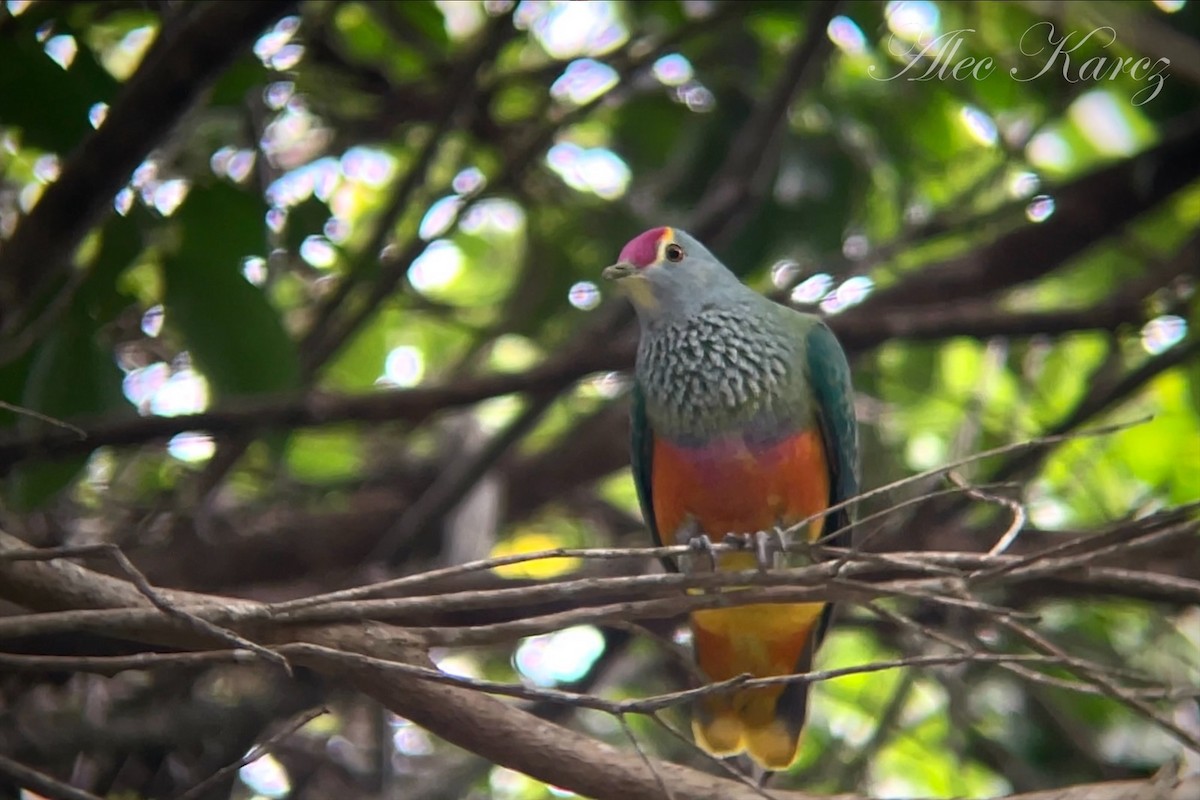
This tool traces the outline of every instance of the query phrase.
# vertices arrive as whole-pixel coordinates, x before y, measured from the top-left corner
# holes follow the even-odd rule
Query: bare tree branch
[[[292,667],[283,656],[185,610],[164,597],[146,578],[115,544],[108,543],[56,548],[40,550],[10,550],[0,551],[0,560],[15,561],[43,561],[62,558],[71,558],[99,554],[111,558],[126,575],[142,595],[156,608],[163,613],[180,621],[199,632],[253,652],[265,659],[282,667],[290,676]]]
[[[408,719],[490,759],[552,783],[598,798],[661,797],[660,779],[669,783],[677,799],[757,796],[739,783],[720,781],[671,764],[646,764],[638,755],[622,753],[583,736],[549,724],[462,686],[442,684],[463,680],[434,670],[413,632],[374,623],[292,626],[288,637],[295,644],[281,644],[295,661],[331,675],[342,676]],[[101,576],[63,562],[0,562],[1,585],[9,597],[34,598],[37,607],[72,607],[71,598],[82,599],[85,608],[135,604],[142,595],[127,582]],[[172,593],[172,602],[195,600],[199,609],[229,605],[225,598]],[[184,629],[168,639],[203,646],[196,634]],[[770,793],[774,796],[803,799],[804,793]],[[148,628],[142,633],[155,642],[161,635]],[[0,538],[6,549],[20,546]],[[980,654],[986,660],[1012,659]]]

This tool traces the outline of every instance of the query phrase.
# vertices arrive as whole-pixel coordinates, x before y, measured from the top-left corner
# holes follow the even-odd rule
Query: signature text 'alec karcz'
[[[1117,41],[1116,31],[1112,27],[1102,26],[1081,35],[1075,30],[1059,35],[1052,22],[1040,22],[1027,29],[1019,41],[1020,54],[1033,59],[1043,59],[1031,69],[1012,66],[1007,72],[1017,82],[1029,82],[1054,72],[1070,83],[1112,81],[1123,75],[1146,84],[1131,96],[1131,103],[1139,106],[1151,101],[1161,92],[1171,60],[1164,57],[1157,58],[1110,55],[1094,55],[1082,61],[1078,51],[1090,41],[1106,50]],[[981,80],[990,76],[998,66],[990,55],[978,58],[960,52],[967,38],[976,29],[965,28],[946,32],[937,37],[900,50],[893,49],[898,40],[894,37],[888,47],[893,53],[907,59],[906,65],[895,74],[880,77],[874,64],[867,71],[878,80],[889,81],[904,77],[909,81],[952,80]]]

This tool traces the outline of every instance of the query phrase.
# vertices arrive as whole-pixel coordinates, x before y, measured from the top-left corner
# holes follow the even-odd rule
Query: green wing
[[[654,434],[646,415],[644,393],[639,383],[635,379],[632,391],[631,414],[631,449],[632,471],[640,507],[645,523],[657,546],[663,546],[661,535],[656,526],[652,498],[652,466],[654,442]],[[677,571],[677,565],[670,559],[663,559],[664,564],[668,570]]]
[[[831,472],[830,505],[840,503],[858,494],[858,436],[854,405],[854,395],[849,366],[844,352],[830,329],[818,319],[809,329],[806,339],[806,358],[809,381],[816,403],[817,417]],[[850,546],[850,531],[844,530],[854,515],[854,508],[838,510],[828,516],[826,534],[842,531],[826,541],[833,546],[846,547]]]
[[[830,471],[830,505],[839,503],[858,494],[858,458],[857,429],[849,367],[843,350],[830,330],[820,319],[810,315],[800,315],[797,327],[801,327],[804,345],[803,367],[805,380],[803,391],[810,392]],[[777,701],[776,713],[795,734],[803,727],[807,709],[808,685],[794,682],[782,690]],[[795,666],[795,672],[806,672],[811,669],[812,661],[830,626],[834,615],[835,603],[826,603],[812,636],[810,646],[806,647]],[[843,548],[850,545],[850,532],[846,528],[853,516],[853,509],[843,509],[827,515],[825,532],[831,545]]]

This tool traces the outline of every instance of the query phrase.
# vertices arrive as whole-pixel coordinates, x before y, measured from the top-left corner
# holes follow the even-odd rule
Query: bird
[[[852,513],[847,506],[828,511],[858,494],[859,456],[850,367],[839,341],[821,318],[782,305],[748,287],[695,238],[677,227],[654,227],[629,240],[614,263],[601,272],[631,299],[640,329],[631,394],[631,462],[638,501],[649,530],[658,546],[687,544],[696,555],[664,560],[667,568],[687,571],[764,569],[787,564],[788,529],[814,516],[801,530],[807,540],[848,547]],[[830,623],[832,604],[809,603],[761,604],[694,610],[689,616],[694,656],[700,671],[714,683],[746,674],[763,677],[807,672]],[[692,708],[692,731],[698,746],[717,757],[745,755],[768,775],[794,763],[807,710],[808,684],[794,682],[700,696]],[[713,553],[714,540],[740,545]]]

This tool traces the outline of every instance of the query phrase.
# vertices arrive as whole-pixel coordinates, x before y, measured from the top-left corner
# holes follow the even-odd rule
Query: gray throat
[[[779,326],[773,314],[763,314],[763,308],[744,307],[722,308],[708,307],[684,318],[651,320],[644,325],[638,352],[637,375],[645,396],[647,416],[658,434],[682,443],[744,426],[748,433],[757,433],[767,440],[780,430],[779,420],[787,418],[781,405],[790,364],[795,363],[795,344]]]

